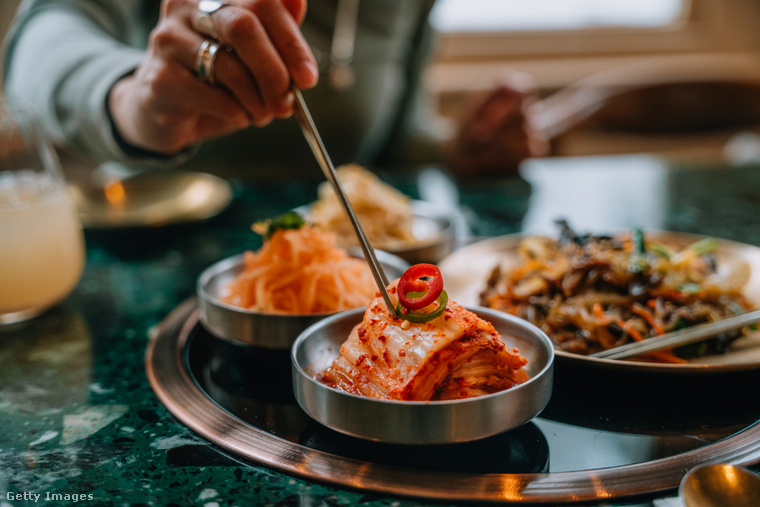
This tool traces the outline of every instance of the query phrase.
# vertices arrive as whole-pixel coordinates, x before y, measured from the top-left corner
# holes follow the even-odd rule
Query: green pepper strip
[[[422,323],[430,321],[438,317],[444,313],[448,300],[447,291],[443,290],[435,302],[440,306],[434,311],[429,313],[414,311],[410,311],[404,312],[405,308],[403,308],[400,302],[397,303],[396,314],[403,319],[413,323]]]
[[[633,245],[632,251],[629,258],[628,271],[634,273],[641,273],[646,269],[648,264],[646,260],[646,245],[643,232],[641,229],[633,229],[631,232],[631,238]]]
[[[265,239],[269,239],[277,230],[284,229],[298,229],[305,225],[306,223],[302,216],[294,211],[290,211],[274,218],[268,219],[262,222],[258,222],[254,225],[263,231],[262,235]],[[259,232],[256,228],[255,231]]]
[[[694,243],[689,247],[697,256],[701,256],[710,253],[714,252],[717,248],[719,243],[717,239],[713,238],[705,238],[701,240]]]
[[[646,254],[646,245],[643,232],[642,230],[637,228],[631,231],[631,237],[634,247],[633,251],[637,254],[642,255]]]

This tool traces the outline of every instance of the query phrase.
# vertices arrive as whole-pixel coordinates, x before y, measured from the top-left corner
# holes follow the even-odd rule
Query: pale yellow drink
[[[54,184],[43,175],[32,176],[32,181],[0,181],[0,259],[0,322],[18,320],[41,312],[60,301],[71,292],[81,276],[84,263],[84,244],[81,226],[69,200],[65,186],[60,183]]]

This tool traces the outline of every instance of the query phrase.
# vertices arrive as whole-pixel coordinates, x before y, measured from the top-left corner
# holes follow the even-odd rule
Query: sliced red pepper
[[[412,310],[418,310],[424,308],[436,301],[443,290],[443,279],[439,269],[436,265],[422,263],[414,265],[407,269],[398,282],[397,289],[399,301],[405,308]]]

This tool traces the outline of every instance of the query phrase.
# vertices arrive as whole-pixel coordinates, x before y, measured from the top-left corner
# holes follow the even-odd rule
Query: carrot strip
[[[646,320],[657,335],[661,335],[665,332],[663,328],[656,320],[652,314],[644,307],[638,304],[634,303],[629,307],[631,311],[638,315],[642,317]]]
[[[298,229],[277,230],[257,252],[246,251],[244,255],[244,269],[227,287],[228,294],[221,300],[230,304],[253,310],[270,313],[304,314],[340,311],[368,304],[375,295],[376,286],[366,263],[360,259],[350,257],[346,251],[338,247],[335,234],[310,226],[305,226]]]
[[[636,341],[640,341],[645,338],[637,331],[631,327],[629,322],[626,322],[620,319],[615,319],[612,321],[618,325]]]
[[[688,361],[675,355],[671,350],[665,350],[661,351],[653,352],[645,356],[642,356],[642,358],[649,358],[658,362],[666,363],[679,364],[688,364]]]
[[[606,321],[607,320],[607,316],[606,316],[600,303],[594,303],[592,310],[595,317],[602,321]]]

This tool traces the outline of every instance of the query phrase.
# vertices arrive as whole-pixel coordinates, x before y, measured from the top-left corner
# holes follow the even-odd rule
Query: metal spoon
[[[395,310],[387,290],[388,280],[358,219],[337,176],[335,168],[327,152],[300,91],[294,87],[292,91],[294,95],[294,111],[299,124],[323,172],[333,188],[358,237],[360,246],[382,296],[391,315],[395,315]]]
[[[712,464],[698,467],[689,472],[682,481],[679,489],[679,493],[686,507],[755,507],[760,506],[760,476],[753,473],[743,468],[728,464]]]

